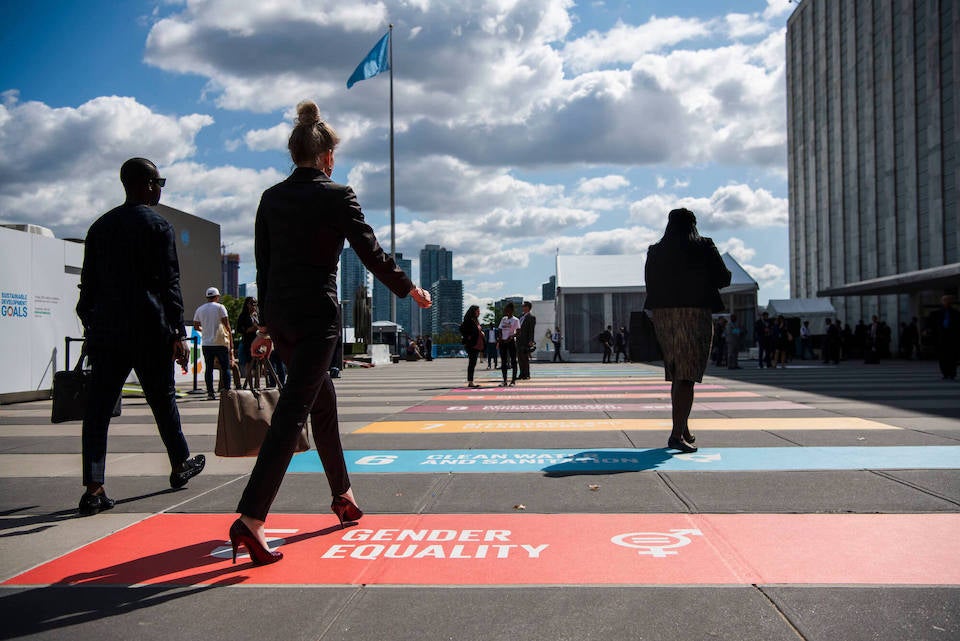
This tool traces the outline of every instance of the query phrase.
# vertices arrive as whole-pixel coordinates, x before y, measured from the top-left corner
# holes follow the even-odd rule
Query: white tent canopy
[[[567,293],[574,293],[602,288],[606,291],[645,291],[644,270],[645,254],[620,254],[616,255],[557,255],[557,286]],[[725,264],[732,274],[731,285],[720,292],[725,294],[729,293],[752,292],[758,290],[758,284],[739,264],[728,252],[722,255]]]
[[[816,317],[831,317],[836,315],[836,311],[829,299],[823,298],[809,298],[805,299],[769,299],[767,310],[771,316],[799,317],[803,318]]]

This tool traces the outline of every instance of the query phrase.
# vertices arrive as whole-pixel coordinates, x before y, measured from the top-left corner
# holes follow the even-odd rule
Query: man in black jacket
[[[85,329],[86,347],[92,368],[91,389],[82,430],[83,484],[87,487],[79,503],[79,513],[85,517],[115,506],[104,490],[107,433],[112,411],[131,369],[135,371],[154,416],[172,468],[169,485],[177,489],[202,471],[206,460],[202,454],[192,458],[182,431],[176,402],[172,359],[185,366],[187,358],[179,268],[172,226],[149,207],[158,203],[165,182],[152,161],[135,157],[124,163],[119,174],[126,193],[126,202],[100,217],[89,229],[86,239],[77,313]]]
[[[522,309],[523,313],[520,318],[520,328],[517,339],[517,346],[519,370],[518,380],[530,380],[530,349],[531,345],[535,344],[536,318],[532,313],[532,304],[528,301],[522,302]]]

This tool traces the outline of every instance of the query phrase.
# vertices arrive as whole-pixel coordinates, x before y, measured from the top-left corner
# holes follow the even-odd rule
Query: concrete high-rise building
[[[367,270],[353,249],[346,244],[341,254],[340,267],[340,281],[341,285],[340,298],[342,306],[342,313],[341,322],[343,327],[353,327],[353,304],[358,288],[367,286]]]
[[[222,280],[221,293],[235,298],[239,296],[239,269],[240,259],[239,254],[233,253],[228,254],[223,254],[221,258],[222,268]]]
[[[432,307],[425,311],[430,313],[430,328],[424,327],[424,333],[436,334],[448,331],[456,333],[463,320],[463,284],[461,280],[444,279],[437,280],[431,287]]]
[[[391,321],[391,302],[392,292],[378,280],[374,278],[372,294],[372,321]],[[412,299],[409,295],[403,298],[397,298],[396,304],[397,314],[396,321],[408,333],[414,332],[411,313],[412,309]],[[412,260],[404,259],[402,253],[397,252],[395,260],[400,268],[409,276],[412,269]]]
[[[556,296],[556,276],[550,276],[549,280],[541,285],[541,300],[555,300]]]
[[[840,318],[852,325],[875,314],[896,330],[899,322],[925,316],[945,291],[956,290],[960,277],[958,182],[960,178],[960,103],[956,97],[960,79],[960,45],[954,38],[960,31],[960,5],[954,0],[894,1],[888,0],[804,0],[794,11],[787,24],[786,48],[791,296],[799,298],[830,296]]]
[[[420,278],[421,286],[428,289],[436,282],[442,279],[453,279],[452,258],[452,252],[438,245],[432,245],[428,244],[420,252]]]

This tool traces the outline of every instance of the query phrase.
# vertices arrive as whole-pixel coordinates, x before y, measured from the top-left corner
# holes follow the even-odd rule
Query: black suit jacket
[[[730,284],[732,275],[725,265],[711,238],[704,237],[698,241],[662,241],[649,247],[645,268],[645,283],[647,292],[644,309],[687,307],[708,308],[715,312],[723,311],[723,303],[718,291]]]
[[[316,169],[298,167],[287,179],[264,192],[257,213],[255,227],[255,249],[260,322],[269,328],[278,324],[306,327],[317,323],[327,326],[338,319],[336,281],[339,259],[346,239],[368,269],[397,296],[405,298],[414,284],[380,246],[371,227],[366,223],[352,187],[332,182],[324,173]]]
[[[535,341],[536,318],[532,313],[528,313],[522,322],[520,329],[518,333],[517,340],[520,345],[526,346]]]
[[[172,225],[147,206],[124,204],[104,214],[88,230],[80,282],[80,294],[76,311],[85,329],[85,335],[93,342],[113,341],[135,342],[155,340],[171,340],[178,336],[185,336],[179,266]]]

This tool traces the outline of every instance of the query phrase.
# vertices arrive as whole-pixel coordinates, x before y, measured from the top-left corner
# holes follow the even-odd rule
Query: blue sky
[[[334,179],[354,185],[369,220],[388,247],[387,76],[382,75],[345,89],[351,71],[393,21],[396,110],[398,250],[413,257],[425,243],[440,243],[455,252],[454,276],[464,280],[467,304],[515,294],[538,299],[541,284],[552,274],[556,254],[632,253],[642,258],[648,245],[660,236],[668,209],[682,205],[697,212],[702,232],[730,251],[761,284],[760,300],[788,297],[786,125],[783,37],[792,5],[784,0],[573,2],[568,0],[356,1],[301,0],[275,4],[249,0],[5,3],[0,6],[0,45],[8,62],[0,69],[0,221],[44,224],[61,237],[82,237],[93,219],[123,199],[116,172],[127,156],[149,156],[169,179],[162,202],[218,222],[230,250],[241,253],[241,281],[253,281],[252,229],[259,194],[291,170],[285,146],[296,102],[311,97],[342,136]]]

